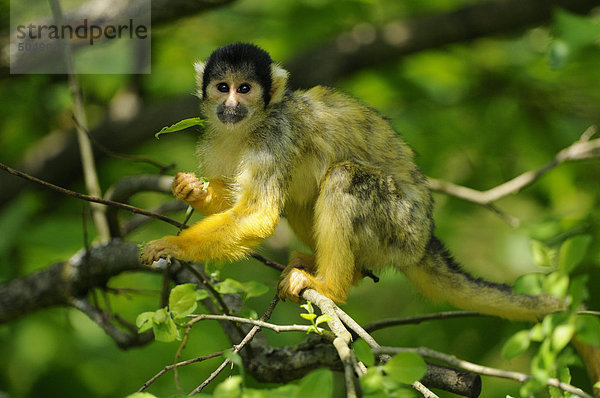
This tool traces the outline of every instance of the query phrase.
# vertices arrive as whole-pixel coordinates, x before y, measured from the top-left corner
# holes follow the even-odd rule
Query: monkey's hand
[[[188,173],[178,172],[175,177],[171,187],[174,195],[177,199],[184,201],[195,207],[202,203],[208,194],[207,185],[203,180],[198,178],[194,173]]]
[[[176,244],[174,240],[175,236],[166,236],[166,237],[146,243],[142,249],[141,258],[142,265],[152,265],[153,262],[165,257],[170,256],[175,258],[179,258],[179,245]]]

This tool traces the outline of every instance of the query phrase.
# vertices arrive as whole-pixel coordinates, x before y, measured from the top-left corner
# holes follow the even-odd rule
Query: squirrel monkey
[[[312,288],[339,303],[344,302],[352,285],[362,279],[364,271],[392,266],[404,273],[413,285],[430,298],[446,300],[458,307],[513,319],[536,320],[547,314],[563,309],[563,303],[550,295],[528,296],[513,293],[510,287],[475,278],[463,271],[433,234],[432,199],[424,176],[414,162],[413,151],[378,113],[345,94],[320,86],[304,91],[286,90],[288,73],[273,61],[267,52],[253,45],[238,43],[216,49],[205,63],[197,62],[195,66],[202,115],[206,120],[205,134],[198,147],[200,170],[211,181],[208,187],[192,173],[178,173],[173,183],[173,194],[207,216],[177,236],[169,236],[147,243],[142,254],[142,262],[149,264],[165,255],[192,262],[217,259],[234,260],[246,256],[254,246],[273,233],[281,215],[285,216],[297,236],[312,250],[313,254],[294,253],[279,282],[279,297],[297,302],[303,289]]]

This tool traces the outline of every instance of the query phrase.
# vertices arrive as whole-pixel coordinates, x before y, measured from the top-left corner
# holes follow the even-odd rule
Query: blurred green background
[[[538,168],[600,120],[600,11],[577,16],[557,8],[548,23],[397,57],[336,80],[335,86],[364,101],[385,115],[418,154],[417,163],[428,176],[483,190],[497,185],[525,171]],[[142,107],[160,106],[190,97],[195,88],[192,63],[209,55],[217,46],[240,40],[259,44],[285,66],[286,62],[353,29],[380,29],[393,20],[409,20],[436,13],[443,13],[484,1],[416,0],[397,1],[387,0],[242,0],[153,27],[151,75],[78,75],[91,130],[105,123],[126,93],[134,93]],[[586,232],[593,239],[579,272],[589,274],[590,308],[600,309],[600,163],[597,158],[558,166],[530,187],[497,203],[502,210],[520,219],[520,227],[512,228],[488,209],[436,193],[436,233],[469,272],[494,281],[512,283],[520,274],[544,269],[535,264],[530,248],[533,241],[552,242],[567,234]],[[129,395],[174,358],[178,343],[155,343],[123,352],[84,314],[72,309],[53,307],[0,326],[0,397],[116,397]],[[82,202],[28,185],[0,206],[0,283],[38,271],[70,257],[83,246]],[[56,75],[5,75],[0,85],[0,162],[17,166],[53,148],[53,140],[73,135],[72,103],[65,77]],[[383,345],[431,347],[477,363],[528,372],[527,354],[506,362],[499,353],[505,339],[524,325],[490,318],[448,320],[380,331],[373,335]],[[352,290],[345,308],[360,324],[387,317],[422,314],[451,308],[423,300],[400,275],[389,271],[377,285],[368,279]],[[113,150],[149,156],[166,163],[177,162],[177,170],[195,170],[194,147],[198,132],[190,130],[155,140],[156,128],[142,122],[136,128],[146,131],[146,139],[125,147],[117,145],[126,128],[116,135]],[[157,275],[124,274],[110,280],[109,287],[139,289],[141,293],[109,294],[112,309],[132,322],[139,313],[156,309],[161,282]],[[260,314],[274,293],[279,275],[254,260],[223,266],[222,274],[242,281],[257,280],[271,287],[271,292],[246,304]],[[192,358],[232,346],[216,323],[205,322],[195,327],[182,358]],[[123,177],[156,172],[153,166],[99,156],[99,177],[103,191]],[[215,359],[179,370],[183,391],[190,391],[210,374],[221,360]],[[283,228],[260,252],[282,263],[298,244]],[[483,378],[484,396],[517,395],[519,386],[513,382]],[[129,240],[149,240],[176,231],[170,226],[155,222],[129,236]],[[281,303],[271,319],[277,324],[302,323],[297,305]],[[165,398],[177,393],[171,374],[161,377],[149,391]],[[300,334],[280,334],[264,332],[273,345],[296,344],[306,337]],[[68,179],[56,177],[55,182],[82,193],[85,189],[76,167]],[[162,195],[139,195],[131,203],[148,208],[168,198]],[[575,366],[573,383],[591,390],[583,371]],[[3,27],[8,27],[8,1],[0,7]],[[17,180],[3,176],[0,192]],[[164,118],[164,126],[180,120]],[[312,64],[305,67],[318,70],[322,65]]]

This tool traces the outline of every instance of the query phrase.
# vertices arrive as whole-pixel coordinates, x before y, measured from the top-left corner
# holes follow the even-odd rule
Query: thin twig
[[[514,380],[522,384],[532,378],[533,376],[519,372],[509,371],[483,366],[459,359],[454,356],[439,352],[426,347],[412,348],[383,347],[376,352],[384,353],[392,355],[403,352],[412,352],[431,359],[442,361],[452,366],[475,373],[483,375]],[[555,387],[583,398],[591,398],[593,397],[580,389],[567,383],[564,383],[555,378],[551,378],[546,381],[546,385]]]
[[[189,336],[191,330],[191,326],[187,326],[182,341],[177,350],[174,359],[174,364],[178,362],[185,347],[186,347]],[[183,391],[181,387],[179,379],[179,375],[177,367],[173,367],[174,378],[175,384],[177,389],[180,394],[183,394]]]
[[[557,153],[553,159],[539,169],[526,172],[500,185],[485,191],[481,191],[428,177],[428,183],[431,190],[443,193],[463,199],[481,205],[488,205],[504,197],[518,192],[524,188],[530,185],[547,172],[563,162],[587,159],[596,157],[600,157],[600,138],[591,140],[591,138],[597,131],[596,126],[591,126],[582,134],[579,140]]]
[[[77,118],[73,114],[72,119],[76,126],[81,129],[85,133],[92,144],[99,150],[105,154],[110,157],[131,161],[137,162],[146,163],[159,168],[159,173],[162,174],[175,167],[175,162],[167,165],[159,162],[151,158],[144,156],[140,156],[120,153],[112,150],[108,148],[96,140],[87,128],[81,124]]]
[[[187,395],[193,395],[200,392],[203,388],[207,385],[225,368],[230,361],[229,359],[226,359],[204,382]],[[243,349],[247,343],[251,340],[260,329],[260,326],[255,325],[246,335],[243,339],[239,344],[233,346],[233,353],[236,353]],[[262,321],[267,321],[270,317],[275,307],[279,301],[278,295],[276,294],[269,306],[263,315],[260,319]]]
[[[440,398],[420,382],[419,381],[415,381],[412,385],[413,388],[422,394],[424,398]]]
[[[178,221],[162,215],[122,203],[108,200],[83,194],[69,190],[47,182],[12,168],[0,162],[0,168],[11,174],[35,183],[39,184],[56,191],[79,199],[101,204],[108,206],[113,206],[135,213],[161,220],[179,228],[183,225]]]
[[[144,384],[137,392],[142,392],[148,388],[151,384],[168,371],[176,368],[181,366],[185,366],[191,364],[199,362],[216,357],[223,355],[224,353],[223,351],[219,351],[211,354],[179,362],[166,366],[154,376],[146,382]]]
[[[201,271],[197,269],[191,264],[184,261],[179,262],[190,272],[196,277],[199,283],[203,285],[203,287],[211,293],[215,300],[219,303],[221,312],[227,315],[231,313],[228,307],[220,293],[216,291],[216,290],[208,280],[208,279]]]
[[[63,57],[66,67],[70,92],[73,102],[73,109],[74,117],[80,122],[76,126],[77,135],[85,183],[87,191],[91,196],[99,197],[102,196],[96,169],[93,152],[90,141],[88,137],[80,126],[86,129],[87,123],[80,86],[75,75],[74,64],[69,43],[62,47]],[[97,205],[92,205],[92,210],[94,222],[98,236],[105,240],[110,239],[109,227],[105,214],[105,209]],[[53,16],[57,26],[64,26],[64,17],[59,0],[49,0]]]
[[[446,312],[442,312],[431,314],[407,317],[382,319],[368,324],[363,327],[366,332],[371,332],[388,327],[412,324],[419,324],[427,321],[463,317],[478,317],[487,316],[487,315],[472,311],[450,311]]]
[[[272,330],[277,333],[286,332],[302,332],[306,333],[310,330],[311,326],[307,325],[299,325],[295,324],[291,325],[279,325],[266,322],[259,320],[228,315],[198,314],[200,315],[188,315],[189,318],[193,318],[186,325],[186,327],[191,326],[198,322],[205,320],[212,320],[236,322],[239,323],[252,325]],[[333,334],[328,330],[317,327],[318,332],[331,340],[333,339]]]
[[[277,270],[282,271],[285,269],[285,266],[281,264],[271,260],[255,252],[251,252],[253,253],[250,253],[250,256],[254,258],[268,266]]]

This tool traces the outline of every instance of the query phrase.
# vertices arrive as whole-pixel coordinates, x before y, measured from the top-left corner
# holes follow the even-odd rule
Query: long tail
[[[564,305],[558,298],[545,294],[534,296],[513,293],[510,286],[491,282],[476,278],[463,271],[438,239],[432,236],[427,248],[426,254],[420,264],[405,271],[407,278],[426,296],[435,300],[445,300],[459,308],[476,311],[487,314],[494,315],[514,320],[524,320],[535,321],[550,313],[564,309]]]

